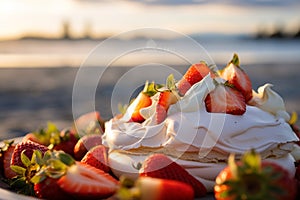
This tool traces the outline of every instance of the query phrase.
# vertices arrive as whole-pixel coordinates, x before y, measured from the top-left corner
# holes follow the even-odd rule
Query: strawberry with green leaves
[[[202,197],[206,195],[207,191],[204,185],[190,174],[181,166],[175,162],[170,159],[170,158],[163,154],[154,154],[146,158],[141,167],[139,171],[140,178],[141,177],[148,177],[165,179],[178,181],[183,182],[189,185],[193,188],[195,197]]]
[[[184,96],[187,91],[196,83],[200,81],[206,76],[210,73],[211,77],[215,77],[215,75],[213,71],[209,68],[205,62],[201,62],[196,64],[191,65],[187,71],[184,75],[181,80],[180,79],[176,85],[175,82],[174,78],[172,74],[167,78],[166,89],[164,90],[160,90],[160,93],[157,106],[156,109],[157,116],[156,117],[156,123],[158,124],[164,121],[167,116],[168,111],[170,106],[178,101],[179,97],[180,96]]]
[[[150,106],[152,103],[151,96],[152,96],[157,92],[155,88],[155,84],[153,83],[149,84],[148,81],[147,81],[142,92],[141,91],[137,97],[136,97],[128,108],[130,118],[129,122],[136,122],[141,123],[145,120],[141,114],[140,115],[140,110],[143,108]]]
[[[62,190],[57,183],[58,178],[64,174],[67,168],[67,165],[74,163],[73,158],[69,155],[61,151],[47,151],[43,153],[39,150],[34,150],[31,157],[27,157],[24,150],[21,154],[21,158],[22,166],[18,165],[12,165],[11,168],[16,172],[18,176],[11,180],[11,187],[19,193],[37,197],[45,199],[68,199],[72,197]]]
[[[117,199],[122,200],[134,200],[132,199],[141,200],[175,200],[173,199],[180,200],[194,200],[194,192],[191,186],[185,183],[177,181],[171,180],[162,179],[147,177],[139,177],[135,182],[127,178],[121,177],[121,185],[122,187],[118,190],[117,195]]]
[[[229,63],[224,69],[219,71],[220,76],[226,80],[231,84],[244,95],[246,103],[247,102],[252,98],[252,85],[251,81],[249,77],[246,73],[239,65],[239,59],[237,54],[234,54],[232,59]]]
[[[176,89],[174,76],[172,74],[168,76],[166,83],[166,89],[163,89],[158,92],[160,92],[159,95],[158,102],[156,106],[156,123],[159,124],[164,121],[167,116],[168,111],[170,106],[178,101],[179,97],[177,93],[177,89]]]
[[[41,144],[45,146],[48,146],[49,149],[62,150],[71,155],[73,155],[73,151],[74,147],[78,140],[77,135],[74,131],[67,129],[60,131],[55,124],[49,122],[46,128],[43,128],[38,131],[26,134],[22,141],[27,141],[27,140],[35,142]]]
[[[21,154],[21,159],[23,166],[13,165],[12,168],[18,175],[18,177],[12,181],[12,187],[21,193],[46,199],[68,199],[76,197],[76,198],[89,199],[100,199],[109,197],[115,193],[118,188],[118,181],[116,180],[108,174],[101,170],[86,164],[74,160],[70,155],[65,153],[62,151],[46,151],[43,156],[41,151],[35,149],[30,160],[25,154],[24,150]]]
[[[45,146],[31,141],[25,141],[27,142],[22,142],[17,144],[13,152],[11,159],[11,165],[16,165],[22,167],[24,167],[24,165],[22,161],[22,154],[24,154],[29,158],[31,158],[35,150],[39,150],[43,154],[49,149]]]
[[[216,179],[216,184],[214,188],[215,198],[218,200],[227,200],[250,199],[254,199],[291,200],[295,199],[296,191],[296,186],[295,180],[291,177],[287,171],[280,166],[274,163],[262,161],[260,155],[253,150],[249,151],[251,152],[246,152],[242,158],[241,162],[235,163],[233,154],[229,158],[229,165],[222,170],[219,174]]]
[[[231,85],[226,82],[225,84],[215,81],[216,88],[208,94],[206,98],[205,99],[205,103],[206,109],[208,112],[215,113],[224,113],[236,115],[241,115],[245,113],[246,109],[246,104],[244,96],[237,90]]]

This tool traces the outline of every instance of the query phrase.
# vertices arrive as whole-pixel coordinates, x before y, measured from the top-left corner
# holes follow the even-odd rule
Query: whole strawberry
[[[206,195],[207,191],[204,185],[190,174],[181,166],[175,162],[173,161],[168,157],[162,154],[153,154],[148,157],[143,163],[141,168],[138,174],[142,177],[146,176],[149,177],[165,179],[174,180],[178,181],[183,182],[191,186],[194,190],[195,197],[202,197]]]
[[[224,200],[247,199],[256,199],[291,200],[295,199],[296,191],[296,186],[295,180],[291,177],[287,171],[280,166],[274,163],[261,161],[260,155],[253,150],[249,152],[246,152],[241,161],[242,162],[235,163],[233,155],[229,157],[229,165],[220,172],[216,179],[216,184],[214,188],[215,196],[216,200]]]
[[[101,145],[102,143],[102,135],[100,134],[88,134],[79,139],[74,147],[73,152],[74,158],[79,161],[80,160],[81,160],[90,149],[98,145]]]
[[[74,121],[74,125],[72,126],[71,131],[76,133],[81,137],[88,134],[102,134],[104,131],[104,124],[105,122],[98,111],[94,111],[82,115],[79,117]]]
[[[65,152],[66,153],[71,154],[69,155],[74,156],[74,148],[78,140],[76,134],[68,129],[65,129],[61,131],[59,135],[59,139],[58,143],[54,143],[53,145],[53,149],[56,150],[61,150]]]
[[[105,172],[109,172],[110,170],[108,163],[107,152],[106,148],[102,145],[98,145],[89,150],[86,154],[81,161],[83,163],[88,164],[94,167],[102,170]]]
[[[26,141],[28,142],[22,142],[17,144],[13,152],[11,160],[11,165],[16,165],[21,167],[25,167],[22,161],[21,156],[22,152],[29,158],[31,158],[34,151],[34,150],[38,150],[42,152],[43,153],[44,153],[49,149],[45,146],[31,141]]]

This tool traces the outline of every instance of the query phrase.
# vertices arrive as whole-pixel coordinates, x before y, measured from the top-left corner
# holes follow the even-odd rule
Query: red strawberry
[[[89,134],[91,135],[86,135],[79,139],[75,146],[73,152],[74,150],[74,158],[79,161],[80,160],[81,160],[90,149],[98,145],[101,145],[102,143],[102,135],[100,134]]]
[[[90,112],[83,115],[76,119],[72,128],[72,132],[78,133],[81,136],[88,134],[102,134],[104,131],[104,121],[98,111],[93,111],[95,112]]]
[[[146,176],[156,178],[168,179],[173,180],[180,181],[189,184],[194,190],[195,197],[201,197],[206,195],[207,191],[204,185],[190,174],[181,166],[175,162],[173,161],[168,157],[162,154],[153,154],[148,157],[143,163],[141,168],[139,172],[140,176]]]
[[[158,103],[156,107],[156,120],[157,124],[158,124],[164,121],[167,116],[167,113],[170,106],[171,105],[176,103],[178,99],[177,98],[173,92],[171,91],[165,90],[167,91],[160,92]]]
[[[74,156],[74,148],[78,140],[74,132],[69,131],[71,130],[65,129],[61,131],[59,136],[60,138],[60,140],[58,144],[55,144],[53,149],[56,150],[61,150],[71,155],[72,156]]]
[[[140,109],[150,106],[152,103],[152,101],[150,97],[146,94],[142,92],[141,92],[133,102],[132,104],[133,108],[132,113],[130,113],[131,117],[129,121],[130,122],[135,122],[142,123],[145,119],[141,116],[140,111]]]
[[[205,103],[206,109],[208,112],[217,113],[224,113],[236,115],[242,115],[246,110],[246,105],[244,97],[241,93],[232,87],[226,84],[216,83],[216,87],[213,91],[209,93],[205,99]]]
[[[34,184],[34,189],[35,195],[39,198],[51,200],[60,200],[71,199],[72,197],[62,190],[57,183],[58,179],[47,177],[46,179],[39,183]]]
[[[14,141],[6,141],[5,140],[4,145],[1,149],[0,147],[0,156],[1,162],[0,160],[0,165],[3,166],[3,171],[4,177],[11,179],[12,178],[17,175],[10,167],[12,165],[10,164],[12,155],[15,148],[15,146]]]
[[[37,143],[42,144],[42,143],[38,138],[35,133],[28,133],[23,137],[22,142],[25,142],[29,140],[30,141]]]
[[[272,199],[276,200],[295,199],[296,189],[295,180],[291,178],[288,172],[280,166],[274,163],[261,161],[260,155],[253,151],[247,152],[243,157],[241,162],[235,163],[233,156],[229,158],[229,166],[225,167],[219,174],[216,179],[216,184],[214,188],[215,198],[218,200],[251,199]]]
[[[21,154],[24,150],[25,155],[29,158],[31,158],[34,150],[39,150],[43,153],[45,153],[48,149],[47,147],[37,143],[30,141],[26,141],[28,142],[22,142],[17,144],[13,152],[11,160],[11,165],[15,165],[23,167],[25,167],[21,160]]]
[[[162,179],[147,177],[139,177],[135,183],[131,183],[131,180],[123,179],[122,182],[124,182],[124,187],[118,190],[117,198],[121,200],[135,199],[144,200],[175,200],[173,199],[180,200],[194,200],[194,194],[193,190],[191,186],[185,183],[178,181]]]
[[[300,163],[299,161],[295,164],[297,164],[296,166],[296,170],[295,177],[296,183],[297,189],[296,187],[297,193],[297,198],[295,199],[300,199]]]
[[[75,165],[70,166],[65,175],[60,178],[57,182],[60,187],[66,192],[71,195],[75,196],[76,198],[83,199],[96,199],[107,198],[113,195],[117,191],[118,187],[118,182],[113,177],[106,173],[101,170],[86,164],[77,161]]]
[[[187,71],[184,75],[183,78],[179,81],[177,85],[180,95],[184,96],[184,95],[191,87],[191,86],[200,81],[207,75],[211,72],[211,76],[214,77],[214,74],[204,62],[201,62],[196,64],[191,65]]]
[[[155,88],[155,84],[153,83],[149,84],[148,81],[145,84],[143,91],[139,93],[139,94],[130,105],[127,110],[128,110],[129,114],[130,117],[129,122],[136,122],[141,123],[145,120],[141,114],[140,115],[140,110],[143,108],[150,106],[152,103],[151,96],[152,96],[157,92]]]
[[[252,97],[252,85],[251,81],[249,77],[246,73],[239,65],[239,59],[237,54],[234,54],[233,58],[232,59],[228,65],[222,70],[220,72],[220,76],[226,80],[231,84],[235,86],[235,88],[241,92],[244,96],[247,103]]]
[[[103,145],[99,145],[92,148],[92,149],[88,151],[81,161],[81,162],[92,166],[102,170],[105,172],[109,172],[110,170],[110,169],[108,165],[107,151],[105,147]]]

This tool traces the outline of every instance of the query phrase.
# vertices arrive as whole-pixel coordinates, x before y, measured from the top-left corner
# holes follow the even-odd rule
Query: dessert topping
[[[239,65],[239,59],[237,54],[234,54],[232,59],[225,68],[219,71],[221,77],[228,81],[231,84],[244,95],[246,103],[247,102],[252,98],[252,85],[251,81],[249,77],[246,73]]]
[[[246,109],[246,105],[244,96],[237,90],[236,89],[226,82],[225,84],[219,83],[216,82],[216,87],[213,91],[209,93],[205,99],[206,110],[209,112],[218,113],[224,113],[236,115],[241,115],[245,113]]]

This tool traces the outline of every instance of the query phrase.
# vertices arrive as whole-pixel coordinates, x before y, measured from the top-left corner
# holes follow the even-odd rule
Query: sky
[[[163,0],[0,0],[0,39],[10,39],[17,38],[27,35],[36,35],[54,37],[59,37],[62,32],[62,24],[68,21],[73,38],[85,35],[87,26],[94,37],[116,34],[139,28],[152,27],[165,28],[181,32],[185,34],[204,33],[245,34],[251,34],[256,32],[261,29],[272,31],[278,26],[282,27],[286,32],[292,32],[299,29],[300,25],[300,0],[224,0]]]

